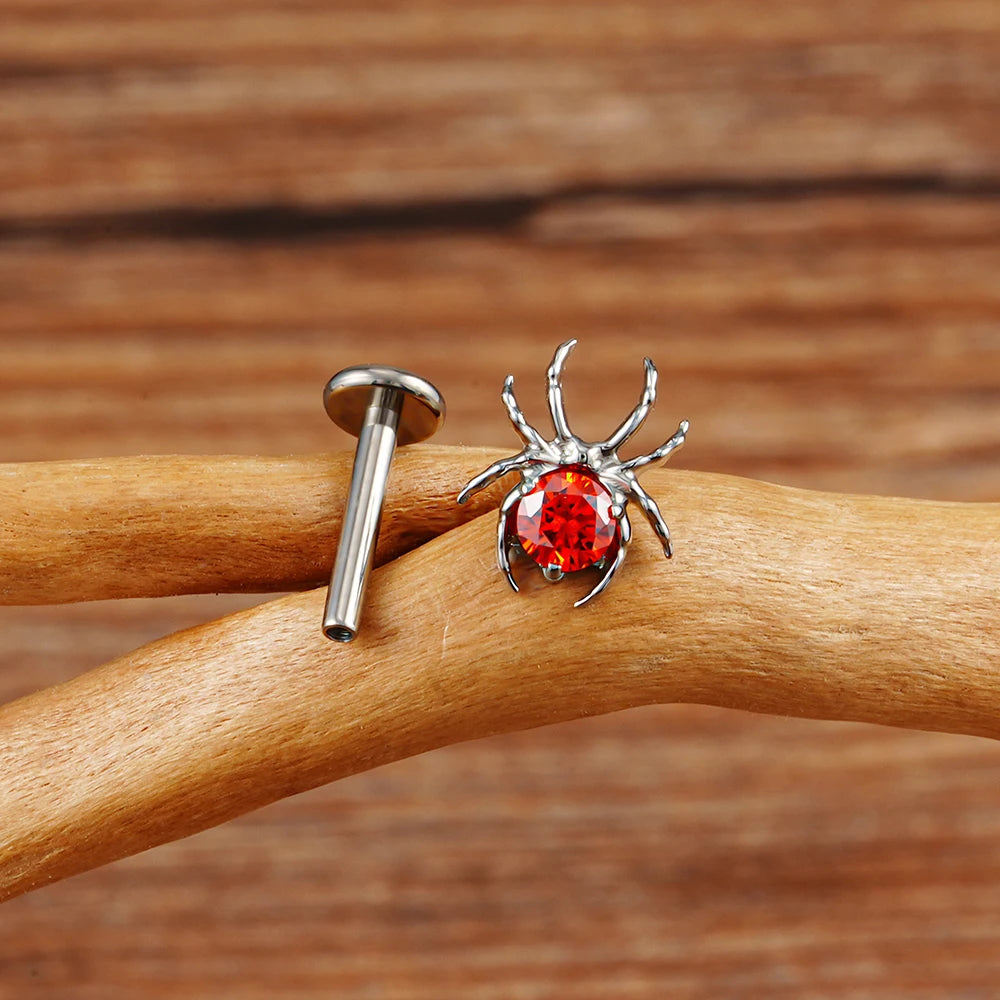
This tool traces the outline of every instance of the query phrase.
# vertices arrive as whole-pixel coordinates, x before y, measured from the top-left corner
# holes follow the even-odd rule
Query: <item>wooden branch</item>
[[[590,581],[575,578],[551,587],[529,572],[521,595],[512,594],[494,564],[492,514],[449,532],[374,573],[363,636],[349,647],[331,644],[319,634],[323,591],[297,594],[159,641],[78,678],[0,709],[0,892],[9,896],[198,830],[324,782],[446,744],[656,702],[687,701],[778,713],[1000,737],[1000,506],[950,504],[812,493],[727,477],[673,471],[645,477],[673,528],[677,555],[668,563],[642,522],[614,589],[584,609],[570,607]]]
[[[87,461],[0,465],[0,604],[47,604],[101,599],[215,592],[263,592],[303,589],[329,580],[352,468],[351,454],[288,457],[284,458],[163,456]],[[382,563],[482,513],[498,500],[499,486],[461,508],[454,499],[466,480],[503,453],[491,450],[419,446],[398,449],[392,472],[376,560]]]

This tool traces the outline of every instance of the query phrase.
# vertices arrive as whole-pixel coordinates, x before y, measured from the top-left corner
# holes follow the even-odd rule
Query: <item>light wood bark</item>
[[[453,416],[435,443],[511,443],[495,393],[508,369],[522,380],[524,405],[542,411],[539,381],[557,341],[582,338],[567,389],[584,432],[605,433],[634,399],[637,360],[647,353],[661,365],[664,419],[689,417],[695,435],[678,464],[828,491],[992,501],[1000,499],[997,55],[1000,5],[987,0],[584,2],[241,0],[7,0],[0,25],[0,461],[159,453],[285,455],[350,447],[317,408],[318,389],[337,367],[377,359],[413,368],[443,388]],[[357,998],[380,994],[420,1000],[495,1000],[500,997],[842,1000],[994,996],[1000,975],[998,750],[992,741],[668,705],[452,747],[285,800],[254,815],[0,906],[0,997],[102,1000],[139,991],[145,1000],[238,995],[243,1000]],[[239,597],[0,608],[0,701],[76,675],[153,637],[226,612]],[[578,197],[593,189],[622,195],[617,206]]]
[[[102,460],[0,465],[0,604],[40,604],[189,593],[266,592],[302,589],[329,581],[352,471],[353,455],[348,454],[272,457],[151,456]],[[454,503],[458,490],[471,476],[503,453],[486,449],[458,449],[423,445],[399,448],[392,466],[376,560],[382,563],[484,512],[497,497],[499,487],[481,494],[464,507]]]
[[[630,555],[612,589],[591,605],[574,611],[571,600],[590,582],[574,579],[553,587],[528,572],[521,595],[511,593],[493,562],[494,517],[490,514],[447,533],[375,572],[362,637],[350,646],[331,645],[319,632],[323,590],[294,595],[157,642],[71,681],[0,709],[0,802],[0,893],[9,896],[201,829],[320,783],[453,742],[656,702],[688,701],[803,717],[853,720],[998,737],[1000,720],[1000,507],[813,493],[717,475],[662,470],[644,478],[673,528],[677,555],[668,563],[637,513]]]

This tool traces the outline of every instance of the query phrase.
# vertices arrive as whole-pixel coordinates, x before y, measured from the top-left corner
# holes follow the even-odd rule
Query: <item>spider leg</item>
[[[644,358],[645,374],[645,385],[639,401],[634,410],[602,446],[606,452],[614,452],[641,428],[656,400],[657,371],[653,362],[648,358]]]
[[[670,454],[683,445],[689,426],[688,421],[682,419],[675,434],[669,440],[649,454],[636,457],[621,464],[622,471],[631,471],[652,464],[657,464],[667,459]]]
[[[523,496],[523,484],[519,484],[507,494],[500,508],[497,533],[497,560],[499,568],[503,571],[509,584],[515,592],[519,592],[519,588],[512,574],[507,543],[507,522],[509,511]]]
[[[573,437],[566,416],[562,394],[561,375],[566,360],[576,343],[575,338],[561,344],[557,349],[547,373],[547,388],[548,402],[557,438],[564,439],[569,439]]]
[[[457,497],[457,504],[464,504],[471,496],[485,488],[508,473],[529,461],[529,455],[527,449],[514,456],[496,462],[469,481]]]
[[[612,562],[596,585],[586,596],[575,602],[574,607],[580,607],[604,591],[621,565],[624,560],[627,546],[631,537],[631,528],[627,514],[623,511],[619,521],[621,531],[618,549]]]
[[[667,558],[672,557],[672,548],[669,529],[655,501],[644,489],[634,476],[629,476],[629,492],[640,508],[662,544],[664,553]]]
[[[514,375],[507,375],[501,395],[501,398],[507,410],[509,418],[515,429],[526,444],[532,445],[540,450],[546,449],[546,443],[537,430],[528,423],[516,400],[513,389]]]

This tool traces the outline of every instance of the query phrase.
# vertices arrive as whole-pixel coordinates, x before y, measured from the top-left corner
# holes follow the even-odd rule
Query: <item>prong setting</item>
[[[607,520],[598,530],[604,545],[594,548],[594,554],[566,562],[571,570],[592,565],[603,572],[598,582],[586,596],[575,603],[578,608],[603,592],[622,564],[632,534],[626,509],[629,499],[635,502],[656,534],[667,558],[673,556],[669,529],[655,501],[638,483],[636,470],[662,462],[683,445],[690,425],[682,420],[673,436],[652,452],[622,462],[617,450],[641,428],[656,401],[657,369],[649,358],[644,359],[645,384],[636,407],[606,441],[586,442],[574,435],[567,420],[562,391],[562,371],[576,341],[571,339],[558,346],[547,373],[547,399],[556,436],[549,442],[527,421],[514,396],[512,374],[505,380],[501,397],[513,427],[525,445],[521,453],[495,463],[471,480],[457,497],[462,504],[471,496],[513,470],[519,472],[522,480],[507,493],[500,507],[497,540],[497,562],[513,590],[519,591],[510,566],[510,554],[527,555],[538,564],[548,582],[559,582],[567,574],[564,566],[552,561],[538,562],[540,556],[530,551],[537,542],[530,543],[510,527],[524,511],[517,506],[556,473],[591,485],[585,488],[590,506],[604,510],[613,521],[613,536],[609,533]]]

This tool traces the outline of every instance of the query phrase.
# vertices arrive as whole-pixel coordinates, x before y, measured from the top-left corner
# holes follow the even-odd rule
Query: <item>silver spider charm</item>
[[[519,453],[495,463],[473,478],[458,495],[459,504],[513,470],[519,471],[522,481],[508,492],[500,508],[497,536],[497,562],[514,591],[520,590],[511,572],[510,552],[524,552],[541,567],[547,580],[557,582],[567,572],[593,565],[604,572],[592,591],[574,604],[577,608],[604,591],[621,565],[632,533],[626,510],[627,501],[634,500],[660,540],[666,558],[672,555],[670,532],[655,502],[638,482],[635,470],[665,461],[683,443],[690,424],[682,419],[674,435],[651,453],[621,462],[616,451],[641,428],[656,399],[657,370],[650,359],[644,359],[645,383],[638,405],[606,441],[585,442],[572,433],[565,414],[561,379],[563,367],[577,341],[571,339],[558,347],[547,373],[547,397],[556,437],[548,442],[527,421],[514,396],[512,374],[506,378],[501,396],[511,422],[526,446]],[[552,529],[555,523],[564,526],[562,537],[591,547],[588,554],[577,559],[578,551],[530,543],[518,526],[528,523],[521,501],[529,497],[535,526]],[[557,474],[561,476],[560,485],[570,481],[582,483],[586,497],[575,509],[583,511],[583,518],[560,514],[559,504],[567,505],[558,489],[545,500],[536,494]],[[594,542],[593,510],[604,511],[604,520],[596,522],[603,542],[597,548]]]

